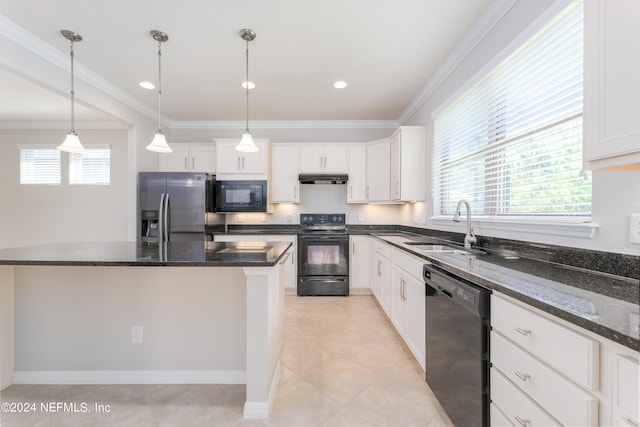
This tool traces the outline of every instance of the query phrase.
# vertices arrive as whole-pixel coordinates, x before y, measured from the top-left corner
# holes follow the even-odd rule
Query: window
[[[490,217],[559,216],[589,216],[591,212],[591,177],[582,171],[582,117],[583,93],[582,89],[583,47],[582,2],[573,3],[486,75],[462,96],[435,117],[435,136],[433,161],[434,181],[434,212],[441,215],[452,215],[459,199],[469,200],[474,215]]]
[[[53,146],[49,147],[45,146],[19,146],[20,152],[20,184],[46,184],[59,185],[61,182],[60,164],[61,160],[60,152]]]
[[[69,184],[75,184],[109,185],[110,181],[110,149],[107,145],[94,148],[88,148],[85,153],[71,153],[69,167]]]

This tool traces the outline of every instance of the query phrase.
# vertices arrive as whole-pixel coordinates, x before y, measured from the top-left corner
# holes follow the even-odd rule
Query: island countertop
[[[0,249],[0,265],[107,266],[148,266],[191,267],[195,266],[210,267],[266,267],[276,265],[286,253],[292,242],[224,242],[202,241],[180,241],[178,242],[149,243],[137,242],[75,242],[57,243]]]

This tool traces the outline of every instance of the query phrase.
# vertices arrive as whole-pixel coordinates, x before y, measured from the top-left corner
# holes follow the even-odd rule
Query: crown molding
[[[26,130],[30,129],[35,130],[69,130],[69,120],[42,120],[38,121],[30,120],[10,120],[8,121],[0,121],[0,129],[7,130]],[[76,121],[76,130],[100,130],[123,129],[129,129],[128,125],[124,123],[115,121]]]
[[[445,60],[436,70],[426,84],[411,102],[404,110],[398,118],[396,122],[403,124],[413,116],[416,112],[450,75],[468,56],[478,44],[495,26],[502,18],[519,0],[494,0]]]
[[[70,66],[69,55],[62,52],[31,33],[22,27],[0,14],[0,34],[20,46],[64,71],[70,72]],[[83,81],[99,91],[113,98],[126,106],[157,122],[157,110],[150,108],[87,67],[76,61],[74,65],[74,77]],[[30,70],[33,74],[29,77],[32,81],[34,76],[38,76],[37,80],[46,83],[46,76],[42,76],[43,71]],[[27,74],[22,70],[11,67],[12,71],[24,78]],[[163,116],[160,122],[167,127],[172,121]]]
[[[337,120],[333,121],[329,120],[301,120],[297,121],[250,121],[250,129],[356,129],[394,129],[398,126],[398,122],[394,120]],[[245,129],[246,121],[173,121],[169,127],[172,130],[183,130],[187,129],[208,130],[235,129]]]

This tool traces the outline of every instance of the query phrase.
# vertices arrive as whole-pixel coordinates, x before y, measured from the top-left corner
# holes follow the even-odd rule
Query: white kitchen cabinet
[[[373,258],[372,271],[374,287],[373,291],[376,298],[386,314],[390,316],[391,298],[391,273],[390,252],[390,246],[375,239],[373,239],[373,245],[374,249]]]
[[[284,260],[281,261],[284,269],[284,274],[282,279],[284,283],[284,290],[287,295],[297,295],[297,235],[259,235],[216,234],[213,241],[220,242],[250,242],[268,242],[283,241],[293,243],[288,251],[292,254]]]
[[[391,320],[418,362],[423,369],[425,369],[426,342],[425,311],[425,285],[422,277],[423,265],[427,262],[397,249],[391,248]]]
[[[366,146],[363,144],[350,144],[348,149],[349,151],[348,157],[349,163],[348,174],[347,203],[366,203]]]
[[[212,143],[205,143],[201,144],[172,144],[173,152],[159,155],[159,170],[169,172],[182,172],[187,171],[200,172],[204,172],[212,174],[216,174],[216,145]]]
[[[583,157],[586,169],[599,169],[640,170],[640,95],[640,24],[640,3],[636,0],[590,0],[584,2],[584,128]]]
[[[390,142],[389,138],[385,138],[368,143],[366,147],[366,171],[367,189],[366,187],[367,199],[370,202],[388,202],[390,199]]]
[[[272,144],[272,182],[271,186],[272,192],[272,203],[299,203],[299,156],[299,147],[295,144]]]
[[[421,126],[400,126],[392,135],[390,139],[390,200],[398,202],[401,201],[423,201],[425,197],[425,128]]]
[[[362,236],[350,235],[350,257],[349,261],[350,267],[350,288],[370,289],[372,286],[370,279],[370,261],[371,257],[370,248],[370,238],[367,236]]]
[[[614,356],[612,397],[613,425],[624,426],[640,426],[640,354],[620,345],[614,344],[613,349]]]
[[[302,144],[300,147],[300,173],[318,173],[322,174],[339,173],[348,173],[348,155],[347,146],[343,144],[317,145],[313,144]]]
[[[239,142],[234,139],[216,139],[216,180],[267,180],[269,174],[271,144],[269,140],[261,139],[254,139],[255,143],[259,150],[253,153],[249,153],[239,152],[234,149]]]

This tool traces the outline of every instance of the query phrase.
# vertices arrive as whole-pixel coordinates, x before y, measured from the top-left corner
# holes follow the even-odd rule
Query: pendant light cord
[[[75,102],[74,79],[74,43],[72,39],[70,42],[71,72],[71,90],[70,94],[71,100],[71,133],[75,134],[75,121],[74,117],[75,115],[74,106]]]
[[[249,124],[248,126],[249,120],[249,76],[249,40],[246,40],[246,131],[248,134],[249,130]]]
[[[161,48],[162,42],[158,40],[158,98],[158,133],[162,133],[161,130],[161,104],[162,86],[162,82],[161,59]]]

